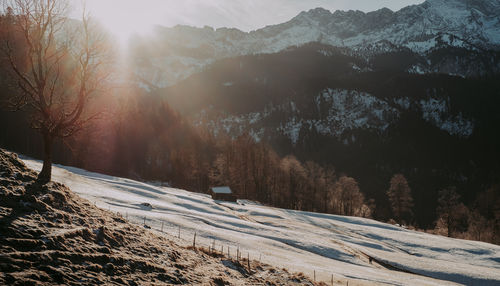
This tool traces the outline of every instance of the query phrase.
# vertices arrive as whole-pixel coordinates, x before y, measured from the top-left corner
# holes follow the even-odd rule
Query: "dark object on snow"
[[[143,206],[149,208],[153,208],[153,206],[149,203],[145,202],[140,204]]]
[[[221,186],[223,187],[214,187],[210,188],[210,193],[213,199],[216,200],[221,200],[225,201],[236,202],[237,198],[232,192],[230,188],[226,186]]]

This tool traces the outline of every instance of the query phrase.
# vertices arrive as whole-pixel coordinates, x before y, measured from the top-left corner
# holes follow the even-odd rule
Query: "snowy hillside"
[[[446,238],[412,231],[367,219],[320,214],[272,208],[245,201],[234,203],[214,201],[206,195],[93,173],[74,168],[59,166],[53,169],[53,180],[67,185],[77,194],[94,202],[100,207],[125,214],[130,220],[140,223],[146,218],[146,224],[160,230],[163,221],[166,234],[176,236],[179,225],[186,244],[190,243],[195,231],[198,236],[197,241],[208,246],[214,239],[216,246],[228,245],[233,256],[238,246],[253,259],[261,258],[264,262],[302,272],[312,276],[315,270],[318,280],[330,281],[332,274],[337,281],[351,281],[361,285],[375,283],[397,285],[444,285],[457,283],[468,285],[498,285],[500,281],[500,247],[485,243]],[[42,165],[35,160],[25,159],[26,165],[38,171]]]
[[[496,50],[500,49],[500,1],[451,0],[429,0],[421,4],[410,6],[394,12],[386,8],[367,13],[359,11],[337,11],[333,12],[320,8],[301,13],[286,23],[265,27],[255,31],[247,32],[226,28],[214,29],[210,27],[198,28],[183,26],[177,26],[172,28],[158,27],[153,38],[136,39],[134,45],[145,49],[153,46],[159,49],[148,56],[140,54],[137,58],[136,74],[143,80],[160,87],[171,85],[199,71],[217,59],[244,55],[280,52],[289,47],[299,46],[312,42],[316,42],[348,49],[349,53],[365,58],[378,54],[408,50],[424,56],[439,48],[461,48],[471,51]],[[466,74],[467,72],[451,69],[450,74]],[[416,71],[430,72],[435,70],[423,70],[415,67]]]

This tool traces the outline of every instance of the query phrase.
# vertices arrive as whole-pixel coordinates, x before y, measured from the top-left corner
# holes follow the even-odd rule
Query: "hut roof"
[[[232,193],[231,189],[227,186],[222,186],[220,187],[212,187],[211,189],[214,193],[219,194],[232,194]]]

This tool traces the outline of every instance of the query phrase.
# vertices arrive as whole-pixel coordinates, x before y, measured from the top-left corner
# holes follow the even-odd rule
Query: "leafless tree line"
[[[291,155],[281,158],[269,147],[264,144],[256,143],[250,135],[243,135],[221,147],[220,152],[216,157],[212,166],[209,171],[209,178],[212,185],[228,185],[241,197],[255,200],[275,206],[292,209],[356,216],[370,217],[374,206],[373,201],[366,201],[355,179],[344,175],[338,175],[333,167],[323,167],[312,161],[302,163],[296,157]]]

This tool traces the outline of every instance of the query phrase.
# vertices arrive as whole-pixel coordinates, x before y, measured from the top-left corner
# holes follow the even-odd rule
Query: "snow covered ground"
[[[53,180],[67,185],[76,193],[101,207],[127,216],[129,220],[142,224],[145,217],[146,224],[157,230],[163,226],[165,234],[175,240],[180,226],[182,239],[186,245],[191,243],[195,231],[197,235],[197,244],[209,245],[215,241],[217,250],[223,245],[225,253],[228,247],[233,257],[238,246],[242,251],[242,255],[274,265],[287,268],[292,271],[302,272],[311,277],[316,273],[316,280],[330,282],[332,275],[337,283],[353,285],[379,284],[402,285],[500,285],[500,246],[479,242],[454,239],[417,232],[367,219],[288,210],[263,206],[256,203],[241,200],[236,203],[213,201],[209,196],[172,188],[168,188],[121,178],[94,173],[75,168],[56,165],[53,170]],[[32,169],[41,170],[41,162],[24,158],[24,162]]]

